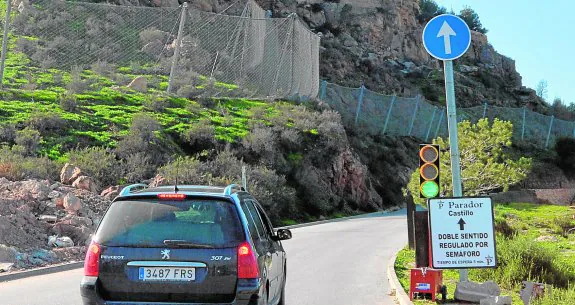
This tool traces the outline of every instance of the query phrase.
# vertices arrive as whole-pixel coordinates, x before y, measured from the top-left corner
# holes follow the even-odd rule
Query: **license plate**
[[[195,281],[195,268],[186,268],[164,267],[139,267],[139,280],[146,281]]]

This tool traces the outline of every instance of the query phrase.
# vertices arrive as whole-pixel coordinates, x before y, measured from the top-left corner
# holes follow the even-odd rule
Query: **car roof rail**
[[[224,195],[231,195],[234,191],[236,192],[241,191],[245,191],[245,189],[243,186],[236,184],[229,184],[224,190]]]
[[[147,184],[134,184],[124,187],[118,196],[126,196],[132,193],[135,189],[144,188],[144,189],[149,187],[148,186]]]

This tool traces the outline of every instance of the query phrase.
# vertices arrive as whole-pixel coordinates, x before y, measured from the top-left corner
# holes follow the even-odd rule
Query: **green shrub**
[[[156,118],[146,113],[136,113],[133,117],[128,135],[125,136],[119,141],[115,151],[119,157],[126,159],[131,155],[139,153],[143,153],[149,156],[151,164],[158,166],[168,161],[170,155],[174,154],[178,149],[177,145],[167,136],[162,133],[162,127]]]
[[[82,93],[89,89],[89,83],[81,78],[82,68],[80,67],[75,67],[71,70],[70,75],[71,79],[69,83],[66,85],[66,89],[71,93]]]
[[[252,130],[242,141],[244,147],[261,156],[264,156],[276,153],[276,143],[278,138],[272,128],[263,126],[259,126]]]
[[[186,110],[190,112],[191,114],[195,115],[199,115],[203,110],[201,106],[201,105],[194,101],[190,101],[186,106]]]
[[[269,106],[267,105],[260,105],[258,106],[252,107],[249,111],[251,115],[251,118],[255,120],[265,120],[268,115],[269,115]]]
[[[482,281],[493,280],[503,287],[511,290],[523,281],[528,280],[550,284],[563,288],[567,287],[570,281],[575,280],[575,278],[559,260],[559,253],[550,248],[545,247],[526,236],[519,236],[514,239],[508,239],[498,235],[497,240],[497,249],[499,266],[495,269],[474,269],[470,272],[479,280]]]
[[[463,191],[465,196],[474,196],[484,194],[498,190],[507,190],[510,186],[519,182],[525,178],[531,169],[531,159],[523,157],[516,160],[504,149],[512,144],[511,140],[513,127],[511,122],[502,121],[497,119],[490,125],[488,119],[482,119],[473,125],[468,121],[458,123],[461,174],[463,178]],[[441,149],[440,165],[441,179],[440,191],[442,196],[452,196],[451,163],[448,141],[441,138],[433,140],[434,144],[439,144]],[[423,199],[419,198],[419,174],[417,170],[412,175],[408,187],[416,203],[424,203]]]
[[[99,60],[97,61],[91,65],[91,70],[100,75],[106,77],[110,76],[111,74],[114,70],[114,66],[104,61]]]
[[[201,184],[205,183],[206,175],[202,173],[201,162],[197,158],[193,157],[185,156],[187,157],[180,157],[173,161],[163,166],[158,169],[158,174],[165,178],[167,183],[175,183],[176,179],[180,184]]]
[[[338,112],[329,110],[325,110],[319,115],[317,119],[317,133],[321,136],[326,147],[332,149],[339,151],[346,147],[341,144],[347,142],[347,138],[345,130],[342,122],[341,117]]]
[[[124,170],[124,178],[127,183],[139,183],[146,179],[152,178],[158,167],[152,163],[152,158],[144,153],[139,152],[130,155],[126,158],[123,166]]]
[[[575,228],[575,222],[571,216],[563,216],[561,217],[555,217],[553,220],[551,227],[553,231],[553,233],[567,237],[568,235],[568,231],[571,229]]]
[[[73,149],[68,154],[68,161],[78,167],[89,176],[95,179],[100,186],[104,187],[117,184],[122,176],[122,168],[120,162],[116,159],[116,155],[110,150],[100,147],[89,147],[82,149]]]
[[[71,94],[61,94],[58,98],[60,107],[65,111],[70,112],[75,112],[78,108],[78,101],[75,95]]]
[[[3,124],[1,125],[0,126],[0,142],[9,143],[14,142],[14,141],[16,137],[16,128],[14,124]]]
[[[284,177],[265,167],[259,166],[250,166],[237,159],[230,151],[225,151],[218,154],[214,159],[202,162],[197,157],[181,157],[160,168],[157,172],[166,178],[166,183],[173,184],[177,176],[178,183],[185,184],[198,184],[217,185],[224,186],[231,183],[241,183],[241,178],[242,166],[247,166],[248,189],[262,205],[266,210],[274,223],[279,223],[281,215],[294,217],[296,209],[297,211],[295,190],[288,186]]]
[[[508,238],[513,237],[517,233],[515,229],[508,223],[505,217],[498,215],[497,215],[494,220],[495,220],[495,230],[500,233],[504,236]]]
[[[575,286],[571,285],[568,289],[552,289],[551,295],[546,295],[545,297],[532,300],[530,304],[535,305],[572,305],[575,299]]]
[[[201,95],[204,91],[203,89],[199,89],[192,85],[183,85],[177,89],[176,94],[181,97],[190,98],[195,98]]]
[[[22,130],[17,131],[15,141],[17,145],[21,147],[21,151],[24,156],[29,156],[34,155],[38,152],[39,145],[42,139],[40,132],[30,127],[27,127]]]
[[[143,45],[147,45],[148,43],[155,42],[168,43],[170,39],[170,37],[172,41],[175,37],[171,37],[171,35],[172,34],[162,31],[161,31],[155,28],[148,28],[150,29],[145,29],[139,33],[140,41],[141,41]],[[155,54],[158,55],[160,54]]]
[[[155,112],[162,112],[167,108],[173,107],[173,106],[168,96],[167,96],[163,94],[155,94],[153,95],[148,97],[144,102],[144,106],[148,109]]]
[[[45,134],[46,132],[53,131],[62,131],[66,124],[65,120],[61,118],[59,114],[52,112],[37,111],[33,111],[27,121],[27,125],[32,128],[38,130],[41,134]]]
[[[199,121],[191,126],[183,135],[183,137],[187,143],[198,148],[198,149],[207,147],[208,146],[212,146],[216,144],[215,135],[215,128],[211,124],[209,119],[205,119]]]
[[[141,137],[145,142],[149,142],[156,139],[156,132],[162,129],[161,125],[155,117],[151,115],[144,113],[136,113],[132,119],[132,123],[130,127],[130,136],[136,136]]]
[[[22,53],[31,54],[35,53],[38,47],[38,45],[37,41],[32,40],[25,38],[21,37],[16,40],[16,46],[15,51],[22,52]]]
[[[446,7],[441,7],[433,0],[420,0],[419,3],[420,10],[419,14],[418,19],[420,23],[425,23],[432,19],[434,17],[443,14],[444,14],[448,11],[444,8]]]
[[[60,164],[45,157],[29,157],[23,156],[18,147],[10,148],[7,146],[2,146],[0,149],[0,177],[4,177],[10,180],[39,179],[57,180],[59,177]]]
[[[284,148],[288,151],[299,151],[302,146],[302,137],[301,133],[294,129],[290,128],[277,128],[280,130],[278,139],[280,144]]]
[[[470,7],[466,6],[465,8],[460,11],[459,17],[465,21],[471,30],[479,32],[483,34],[485,34],[489,31],[483,27],[479,19],[479,17],[477,13],[472,9]]]

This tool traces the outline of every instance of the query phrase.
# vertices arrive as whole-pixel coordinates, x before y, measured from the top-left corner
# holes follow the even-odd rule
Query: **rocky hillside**
[[[369,89],[380,92],[405,96],[424,95],[429,101],[444,102],[442,66],[441,62],[428,55],[423,46],[421,39],[424,23],[419,22],[419,0],[353,0],[331,1],[274,1],[274,13],[278,16],[285,16],[294,11],[315,31],[323,33],[321,57],[321,76],[331,82],[353,87],[358,87],[363,80]],[[486,36],[477,32],[472,32],[472,46],[466,55],[460,60],[456,61],[456,94],[459,105],[465,107],[483,104],[486,100],[492,105],[519,107],[526,106],[536,110],[543,110],[543,101],[536,96],[534,91],[522,86],[521,77],[517,71],[513,60],[496,52]],[[262,6],[269,1],[261,1]]]
[[[312,30],[323,34],[322,41],[320,72],[323,79],[349,87],[358,87],[363,81],[367,88],[379,92],[409,97],[421,94],[431,101],[443,104],[444,100],[442,67],[441,62],[428,55],[423,46],[421,39],[424,23],[419,20],[420,11],[419,0],[346,0],[332,1],[310,0],[256,0],[261,7],[272,10],[275,17],[286,17],[294,11],[307,23]],[[456,94],[459,105],[465,107],[479,105],[487,101],[492,105],[515,107],[526,106],[534,111],[547,112],[546,107],[543,101],[536,96],[535,91],[522,86],[521,76],[516,70],[514,60],[497,52],[488,41],[488,37],[478,32],[472,32],[473,43],[468,53],[461,59],[456,61]],[[194,7],[209,11],[218,12],[232,2],[228,0],[200,0],[191,2]],[[153,5],[178,5],[176,0],[116,0],[115,3]]]

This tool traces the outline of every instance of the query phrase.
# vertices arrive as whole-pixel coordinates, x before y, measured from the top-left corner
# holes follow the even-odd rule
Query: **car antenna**
[[[174,188],[174,192],[177,193],[179,191],[178,184],[178,173],[180,160],[179,157],[176,161],[176,172]]]

